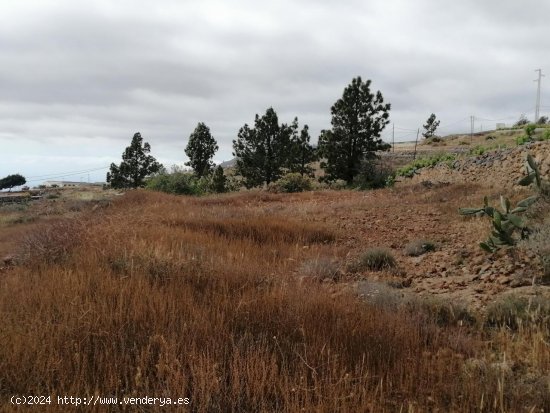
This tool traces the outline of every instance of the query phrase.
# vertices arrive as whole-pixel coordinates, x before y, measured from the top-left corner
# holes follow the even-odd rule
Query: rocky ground
[[[317,221],[334,228],[341,234],[339,257],[330,257],[338,261],[344,274],[341,280],[334,284],[358,286],[364,281],[378,281],[400,290],[404,294],[413,293],[421,295],[453,300],[481,310],[501,295],[513,291],[525,294],[550,294],[550,287],[533,285],[533,279],[542,273],[538,259],[532,252],[520,249],[491,255],[483,251],[478,243],[486,238],[490,227],[487,219],[461,217],[458,213],[458,206],[477,205],[486,193],[485,188],[473,185],[455,184],[429,187],[419,184],[396,189],[367,192],[345,192],[326,194],[306,201],[302,199],[301,212],[311,220]],[[352,273],[345,269],[367,249],[372,247],[387,247],[396,258],[398,264],[397,269],[389,271]],[[436,250],[419,256],[409,256],[405,250],[408,244],[418,240],[428,240],[436,243]],[[289,203],[278,213],[285,214],[285,209],[292,208]],[[492,198],[496,202],[496,193]]]

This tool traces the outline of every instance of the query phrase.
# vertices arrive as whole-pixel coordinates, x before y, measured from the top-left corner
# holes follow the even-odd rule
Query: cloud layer
[[[18,172],[31,176],[104,167],[118,158],[137,130],[151,143],[154,155],[167,164],[184,162],[186,140],[199,120],[209,125],[220,146],[217,161],[231,159],[231,142],[241,125],[252,122],[255,114],[273,105],[283,122],[298,116],[301,124],[308,123],[315,140],[319,131],[330,125],[330,107],[355,75],[373,80],[373,87],[382,91],[386,100],[392,104],[391,120],[396,123],[398,140],[410,138],[408,129],[416,129],[434,111],[442,121],[442,132],[468,131],[470,114],[480,118],[475,127],[493,127],[497,118],[511,123],[522,113],[533,116],[535,101],[534,68],[550,68],[548,47],[550,4],[537,1],[434,1],[377,0],[372,2],[286,1],[271,2],[175,1],[28,1],[4,0],[0,5],[0,139],[3,150],[0,175]],[[543,113],[550,112],[547,81],[543,79]],[[105,171],[92,171],[92,180],[103,180]]]

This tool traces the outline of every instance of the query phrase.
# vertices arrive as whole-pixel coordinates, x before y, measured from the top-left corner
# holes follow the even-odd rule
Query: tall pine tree
[[[210,132],[210,130],[204,123],[200,122],[190,136],[188,144],[185,150],[186,155],[189,157],[189,161],[184,164],[190,166],[198,177],[201,177],[210,174],[214,165],[212,161],[213,156],[219,148],[216,141]]]
[[[118,167],[115,163],[111,163],[110,170],[107,174],[106,180],[114,188],[136,188],[145,186],[145,178],[159,171],[163,167],[153,156],[149,155],[151,149],[149,143],[143,143],[143,138],[139,132],[134,134],[130,146],[127,147],[122,155],[122,161]]]
[[[374,93],[370,91],[371,80],[363,82],[360,76],[353,79],[351,84],[344,89],[343,96],[331,107],[332,119],[332,129],[322,131],[319,140],[319,155],[325,159],[321,165],[325,170],[327,180],[344,179],[349,185],[361,169],[362,160],[376,158],[376,151],[387,150],[391,147],[380,139],[381,132],[389,122],[390,103],[386,104],[380,91]]]
[[[292,134],[292,127],[285,124],[279,125],[278,116],[273,108],[269,108],[263,116],[256,115],[253,129],[246,124],[239,130],[237,139],[233,141],[233,154],[236,158],[236,172],[243,177],[245,186],[249,188],[266,184],[276,181],[283,174],[283,168],[287,165],[290,148],[290,138]]]

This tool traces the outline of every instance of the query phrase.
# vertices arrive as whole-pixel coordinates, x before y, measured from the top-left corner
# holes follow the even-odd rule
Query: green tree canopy
[[[26,184],[26,180],[22,175],[18,174],[11,174],[13,175],[9,175],[4,178],[0,179],[0,190],[4,189],[8,189],[11,191],[12,188]]]
[[[143,143],[143,138],[139,132],[134,134],[130,146],[127,147],[122,155],[122,161],[118,167],[115,163],[111,163],[110,170],[107,174],[106,180],[114,188],[136,188],[145,186],[145,179],[151,175],[161,170],[162,166],[153,156],[149,155],[151,149],[149,143]]]
[[[263,116],[256,115],[254,127],[250,128],[247,123],[239,130],[237,139],[233,141],[233,154],[236,158],[236,172],[244,178],[243,183],[248,188],[271,183],[278,179],[283,174],[283,169],[288,163],[288,157],[290,149],[290,138],[293,132],[292,127],[285,124],[279,125],[277,114],[273,108],[269,108]]]
[[[184,164],[190,166],[198,177],[201,177],[209,174],[214,166],[212,159],[214,155],[219,148],[216,141],[210,132],[210,130],[204,123],[200,122],[190,136],[188,144],[185,150],[186,155],[189,157],[189,161]]]
[[[389,122],[389,112],[391,105],[384,102],[381,91],[374,93],[370,90],[371,80],[363,82],[360,76],[353,79],[351,84],[344,89],[343,96],[331,107],[332,121],[332,130],[322,130],[319,140],[319,155],[324,158],[321,166],[325,171],[327,180],[343,179],[350,185],[361,168],[361,164],[364,159],[376,157],[376,151],[389,149],[390,145],[383,142],[380,137],[381,132]]]
[[[440,121],[436,120],[436,116],[433,112],[427,120],[425,125],[423,125],[424,130],[423,134],[422,134],[424,138],[428,138],[433,137],[440,123]]]

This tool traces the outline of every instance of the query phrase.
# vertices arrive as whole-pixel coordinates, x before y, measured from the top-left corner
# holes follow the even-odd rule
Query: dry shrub
[[[23,237],[17,256],[19,261],[32,265],[44,263],[59,263],[63,261],[67,258],[74,247],[79,243],[81,234],[82,226],[75,220],[66,219],[40,225],[32,229],[33,230]]]
[[[351,265],[350,270],[355,271],[363,271],[367,270],[374,271],[379,271],[394,268],[396,267],[397,263],[390,250],[385,248],[370,248],[363,252],[356,262]]]

